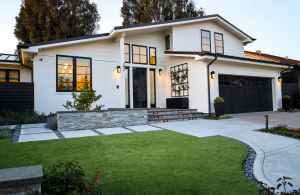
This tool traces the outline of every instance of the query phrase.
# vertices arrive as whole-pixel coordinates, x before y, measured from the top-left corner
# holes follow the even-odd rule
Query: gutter
[[[211,116],[211,108],[210,93],[210,82],[209,71],[210,73],[209,68],[217,59],[218,58],[216,54],[214,54],[215,58],[214,60],[210,62],[207,66],[207,72],[208,86],[208,98],[209,112],[209,116]]]

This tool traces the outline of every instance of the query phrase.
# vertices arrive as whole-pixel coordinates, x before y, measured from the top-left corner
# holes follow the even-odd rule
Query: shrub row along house
[[[5,99],[6,103],[1,103],[1,106],[10,104],[14,99],[27,100],[34,110],[48,113],[64,110],[63,104],[71,98],[71,92],[83,86],[84,82],[88,82],[90,86],[103,96],[100,103],[105,105],[105,108],[192,108],[204,113],[214,113],[213,100],[219,96],[224,98],[225,113],[234,113],[264,111],[274,111],[281,107],[282,90],[280,80],[282,70],[293,69],[295,64],[278,61],[245,58],[244,46],[256,40],[217,14],[199,17],[153,23],[114,27],[109,33],[51,41],[20,45],[18,46],[19,56],[0,55],[0,82],[24,82],[35,83],[22,89],[28,88],[23,97],[21,93],[13,93]],[[34,102],[29,93],[30,86],[34,90]]]

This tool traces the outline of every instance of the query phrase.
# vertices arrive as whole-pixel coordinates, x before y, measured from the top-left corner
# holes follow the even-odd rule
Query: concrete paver
[[[44,128],[45,123],[39,123],[37,124],[22,124],[22,128]]]
[[[79,137],[94,136],[98,135],[98,134],[90,130],[80,130],[76,131],[65,131],[60,133],[66,138],[74,138]]]
[[[119,127],[117,128],[113,128],[99,129],[95,129],[98,131],[106,135],[115,134],[130,133],[131,133],[133,132],[124,128]]]
[[[127,126],[126,128],[139,132],[149,131],[158,130],[162,130],[162,129],[147,125],[139,125],[137,126]]]
[[[37,141],[48,140],[59,139],[56,135],[55,133],[43,133],[39,134],[32,134],[20,135],[19,137],[19,141],[17,142],[24,142]]]
[[[53,130],[46,129],[42,128],[21,128],[21,130],[20,134],[29,134],[44,133],[53,133]]]

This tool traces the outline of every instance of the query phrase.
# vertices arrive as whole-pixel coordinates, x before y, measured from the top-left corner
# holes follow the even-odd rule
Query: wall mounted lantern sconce
[[[215,71],[212,71],[211,74],[211,78],[214,79],[215,79]]]
[[[159,75],[162,76],[162,69],[159,69]]]
[[[117,73],[121,73],[121,71],[120,66],[117,66]]]
[[[278,77],[278,82],[281,83],[282,83],[282,77]]]

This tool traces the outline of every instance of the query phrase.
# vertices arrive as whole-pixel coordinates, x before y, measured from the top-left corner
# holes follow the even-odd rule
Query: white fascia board
[[[185,54],[165,54],[166,56],[170,56],[183,57],[193,57],[195,58],[199,55]]]
[[[21,63],[19,62],[0,62],[1,65],[20,65],[21,67]]]
[[[29,52],[38,53],[39,46],[35,46],[33,47],[25,48],[21,48],[21,51],[25,52]]]
[[[272,67],[285,68],[289,68],[289,66],[288,65],[284,65],[278,64],[279,65],[269,63],[267,62],[257,62],[244,60],[234,59],[218,57],[217,60],[218,61],[222,61],[233,62],[245,64],[255,65],[266,66]],[[203,60],[207,59],[209,60],[213,60],[216,58],[213,56],[207,55]]]

